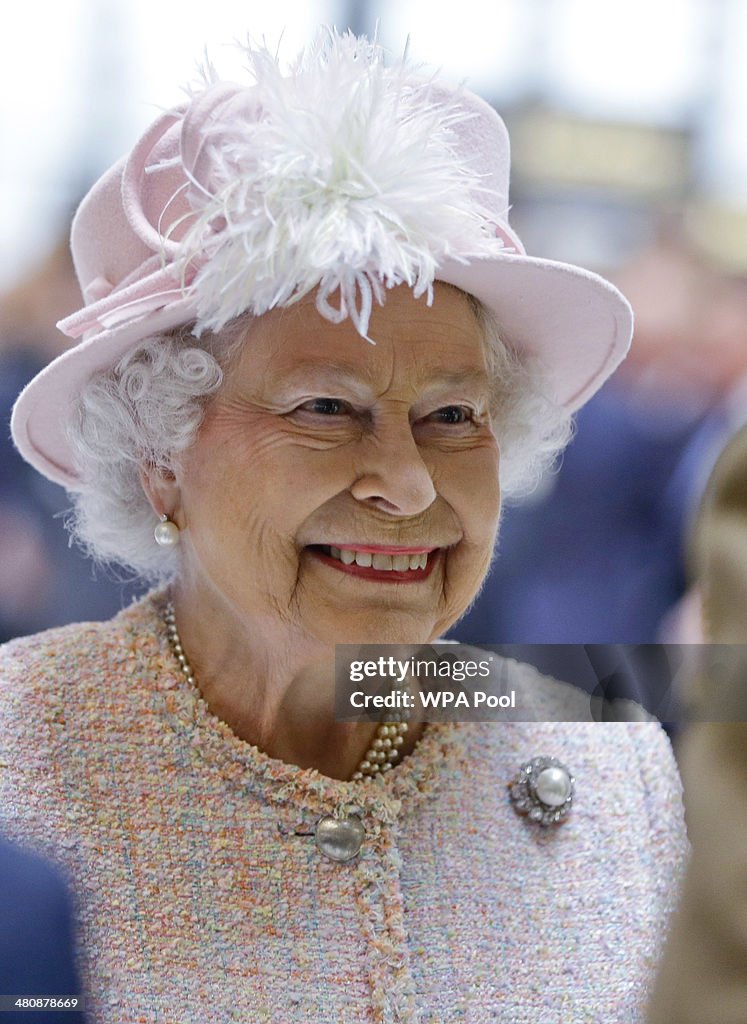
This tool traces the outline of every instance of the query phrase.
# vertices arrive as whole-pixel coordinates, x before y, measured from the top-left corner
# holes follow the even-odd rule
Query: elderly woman
[[[86,307],[60,325],[78,343],[41,373],[19,397],[12,424],[16,443],[29,462],[74,494],[76,532],[95,557],[131,567],[160,586],[110,622],[70,626],[8,645],[0,658],[0,807],[7,832],[65,861],[77,882],[88,1005],[97,1021],[450,1022],[638,1022],[677,886],[684,845],[679,783],[666,737],[656,724],[558,724],[534,670],[505,661],[511,683],[537,682],[535,723],[340,722],[332,709],[336,643],[424,643],[442,636],[472,602],[489,568],[503,492],[524,486],[567,439],[570,415],[620,362],[630,341],[630,308],[610,284],[580,269],[528,257],[507,222],[508,138],[498,115],[474,95],[416,75],[405,62],[386,66],[378,46],[330,32],[285,75],[265,51],[249,52],[255,78],[249,87],[209,80],[184,106],[161,117],[82,202],[71,240]]]

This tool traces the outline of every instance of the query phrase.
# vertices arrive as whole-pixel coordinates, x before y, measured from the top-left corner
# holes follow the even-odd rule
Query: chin
[[[322,631],[314,630],[318,637],[324,636],[330,644],[419,644],[428,642],[434,635],[435,623],[435,616],[426,617],[404,613],[400,610],[389,610],[378,613],[370,609],[357,615],[342,613]]]

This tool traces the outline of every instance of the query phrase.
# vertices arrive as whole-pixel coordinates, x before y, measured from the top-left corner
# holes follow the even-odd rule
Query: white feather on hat
[[[383,302],[383,288],[406,284],[430,301],[438,263],[452,256],[467,262],[461,254],[491,256],[503,248],[488,207],[480,200],[486,184],[455,146],[454,124],[476,116],[453,93],[445,107],[442,89],[434,95],[433,81],[417,79],[406,57],[386,67],[382,49],[364,39],[328,31],[300,57],[290,75],[284,75],[277,60],[265,48],[246,51],[255,85],[226,101],[207,125],[197,95],[183,122],[182,146],[189,153],[189,134],[199,133],[200,178],[190,174],[188,227],[175,262],[185,269],[194,259],[199,267],[191,286],[198,305],[197,331],[218,330],[246,309],[257,315],[292,302],[318,287],[317,310],[334,323],[350,317],[359,333],[366,337],[373,298]],[[329,300],[339,290],[337,308]]]

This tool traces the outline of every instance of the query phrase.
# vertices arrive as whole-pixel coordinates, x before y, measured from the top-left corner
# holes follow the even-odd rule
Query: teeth
[[[338,548],[330,545],[330,552],[331,556],[346,565],[356,564],[362,567],[372,567],[377,570],[386,571],[396,571],[421,570],[427,567],[428,553],[390,555],[382,553],[373,553]]]

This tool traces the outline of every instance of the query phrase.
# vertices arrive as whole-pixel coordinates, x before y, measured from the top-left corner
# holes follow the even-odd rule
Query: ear
[[[142,487],[157,518],[165,513],[182,530],[185,524],[182,515],[180,490],[174,474],[170,471],[148,466],[141,466],[139,470],[139,476]]]

